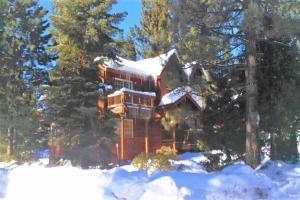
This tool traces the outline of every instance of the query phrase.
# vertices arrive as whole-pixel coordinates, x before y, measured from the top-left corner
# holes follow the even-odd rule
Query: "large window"
[[[125,119],[124,122],[124,137],[127,138],[133,138],[133,120],[131,119]]]
[[[133,119],[124,119],[124,137],[127,138],[133,138],[134,134],[133,133]],[[115,128],[115,133],[116,135],[120,135],[121,127],[121,122],[122,121],[118,120]]]
[[[114,84],[116,90],[120,89],[124,87],[130,89],[132,89],[132,81],[130,81],[128,80],[115,78],[114,83]]]

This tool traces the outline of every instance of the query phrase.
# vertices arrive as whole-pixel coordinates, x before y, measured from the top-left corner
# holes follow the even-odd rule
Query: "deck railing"
[[[108,99],[108,108],[114,107],[119,105],[121,104],[132,105],[141,106],[152,107],[154,106],[155,96],[151,94],[152,95],[148,95],[148,93],[144,92],[132,92],[129,90],[124,90],[126,91],[116,92],[108,96],[107,101]]]
[[[145,92],[136,91],[127,89],[122,89],[122,90],[114,92],[113,94],[108,95],[108,108],[114,113],[118,114],[125,113],[128,117],[135,118],[148,119],[152,117],[155,100],[155,93]]]

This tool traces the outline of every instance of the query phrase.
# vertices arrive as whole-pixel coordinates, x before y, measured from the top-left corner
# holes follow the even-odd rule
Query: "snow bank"
[[[175,161],[172,162],[172,164],[177,170],[185,172],[204,173],[206,173],[206,171],[204,167],[203,168],[202,163],[206,162],[209,160],[201,153],[195,153],[190,152],[179,155],[179,160]]]
[[[0,167],[0,199],[3,199],[5,195],[6,190],[7,176],[7,170],[5,169],[1,169]]]
[[[72,167],[60,167],[48,168],[44,166],[34,165],[24,165],[10,170],[4,169],[0,169],[0,199],[11,200],[63,200],[67,199],[76,200],[88,199],[89,200],[99,199],[112,200],[120,199],[137,200],[184,200],[211,200],[215,199],[230,200],[241,199],[246,200],[261,199],[280,200],[295,199],[300,199],[300,163],[296,164],[288,164],[281,162],[276,162],[268,161],[260,170],[253,170],[248,166],[241,162],[229,166],[218,172],[208,173],[199,163],[205,161],[206,157],[199,153],[187,153],[179,156],[180,160],[173,164],[181,167],[174,171],[156,172],[149,174],[145,171],[135,169],[132,165],[128,165],[107,170],[83,170]]]

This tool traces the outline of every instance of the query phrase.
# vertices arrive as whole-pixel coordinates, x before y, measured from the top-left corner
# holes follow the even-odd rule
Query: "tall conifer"
[[[230,88],[240,96],[246,96],[246,102],[245,127],[246,133],[246,162],[254,168],[259,164],[259,156],[258,135],[260,120],[258,105],[258,97],[257,74],[260,63],[256,48],[259,41],[270,39],[275,43],[282,36],[294,37],[297,33],[298,22],[295,17],[299,15],[299,2],[295,1],[257,1],[253,0],[244,2],[238,1],[203,1],[184,0],[180,1],[174,1],[175,15],[174,19],[176,19],[180,28],[177,36],[177,40],[180,44],[181,52],[196,61],[202,66],[210,69],[215,74],[221,74],[228,77],[240,70],[244,70],[245,83],[245,87],[235,86]],[[271,25],[265,26],[264,22],[265,18],[271,21]]]
[[[140,52],[140,55],[145,58],[154,57],[158,55],[166,53],[172,46],[172,38],[173,36],[171,20],[169,0],[143,0],[142,3],[141,17],[140,22],[140,26],[135,26],[134,29],[135,34],[134,35],[135,41],[136,39],[137,48]]]
[[[49,41],[50,35],[45,32],[49,25],[45,17],[47,11],[39,5],[37,1],[33,0],[22,1],[18,0],[11,1],[1,0],[0,41],[0,94],[0,125],[1,129],[7,129],[0,132],[7,132],[6,140],[0,141],[6,141],[7,147],[7,156],[16,156],[25,155],[26,149],[28,153],[35,146],[32,140],[35,129],[38,124],[36,121],[37,119],[34,94],[36,86],[42,83],[44,77],[41,76],[42,66],[46,66],[53,58],[51,54],[47,53],[45,49]],[[5,138],[2,134],[2,139]]]
[[[56,68],[50,72],[51,76],[51,86],[49,90],[49,95],[47,99],[47,106],[46,117],[49,122],[54,123],[63,130],[61,134],[57,136],[57,140],[50,141],[51,146],[56,145],[56,141],[67,149],[77,151],[79,148],[83,150],[89,146],[94,145],[104,147],[99,149],[104,151],[106,142],[105,138],[111,138],[113,135],[113,122],[105,116],[99,121],[97,102],[98,98],[105,97],[98,88],[98,77],[96,65],[94,60],[97,56],[102,57],[108,57],[114,59],[116,56],[117,45],[113,37],[121,31],[116,25],[123,19],[126,13],[111,13],[111,6],[117,2],[114,0],[89,0],[85,1],[77,0],[57,0],[53,2],[54,13],[51,17],[53,28],[51,32],[53,33],[53,46],[50,50],[57,53],[58,57]],[[87,165],[84,160],[78,160],[82,165]],[[92,164],[99,164],[99,159],[97,162]],[[101,155],[98,152],[97,156]]]

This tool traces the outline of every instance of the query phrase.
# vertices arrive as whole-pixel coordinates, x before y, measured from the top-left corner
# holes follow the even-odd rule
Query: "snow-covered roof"
[[[188,79],[188,81],[190,81],[190,77],[192,73],[194,67],[197,63],[196,61],[192,61],[194,62],[186,63],[184,66],[183,70]],[[209,70],[207,70],[202,67],[201,66],[201,70],[206,80],[207,81],[211,81],[211,77],[208,71]]]
[[[176,89],[171,91],[171,92],[168,93],[163,96],[159,105],[159,106],[168,105],[176,102],[183,97],[187,93],[184,88],[176,88]]]
[[[200,97],[197,94],[196,96],[195,92],[188,86],[184,87],[179,87],[166,94],[163,96],[159,105],[159,106],[163,106],[175,103],[179,100],[184,96],[187,95],[192,98],[197,105],[201,108],[203,107],[203,103]]]
[[[137,94],[143,95],[147,96],[156,97],[156,93],[154,92],[147,92],[135,90],[133,90],[126,88],[124,88],[124,87],[120,89],[109,95],[107,96],[109,97],[118,95],[124,92],[127,92]]]
[[[46,100],[46,99],[48,95],[44,94],[42,95],[38,98],[38,101],[42,101]]]
[[[101,83],[98,84],[99,90],[104,91],[112,90],[113,89],[112,85]]]
[[[183,70],[184,72],[187,77],[188,81],[190,80],[190,77],[192,73],[194,63],[195,65],[196,63],[197,62],[193,62],[189,63],[186,63],[184,66]]]
[[[176,49],[173,49],[166,53],[153,58],[150,58],[137,61],[133,61],[129,60],[119,57],[117,57],[117,60],[114,60],[101,57],[97,57],[93,60],[96,61],[102,60],[105,67],[114,69],[139,75],[146,76],[151,76],[155,78],[160,75],[165,66],[165,65],[173,54],[175,54],[178,58],[178,54]]]

